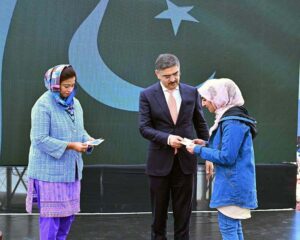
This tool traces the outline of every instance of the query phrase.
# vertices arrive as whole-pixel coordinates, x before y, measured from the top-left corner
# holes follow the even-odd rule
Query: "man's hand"
[[[182,146],[181,142],[183,139],[182,137],[175,135],[170,135],[169,139],[169,143],[171,147],[176,148],[180,148]]]
[[[206,178],[208,182],[209,180],[213,175],[214,171],[214,166],[212,162],[208,161],[206,161],[205,164],[206,174]]]

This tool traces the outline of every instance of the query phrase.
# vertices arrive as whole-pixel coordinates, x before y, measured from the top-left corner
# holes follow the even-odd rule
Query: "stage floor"
[[[150,240],[150,234],[151,214],[145,213],[140,213],[136,214],[83,214],[77,215],[72,227],[68,240]],[[243,221],[244,234],[245,240],[300,240],[300,213],[293,210],[284,210],[282,211],[256,211],[252,213],[252,218],[248,220]],[[0,214],[0,229],[3,233],[3,240],[38,240],[38,215],[14,214]],[[218,228],[216,212],[193,212],[191,219],[190,240],[210,240],[221,239]],[[168,229],[168,239],[173,239],[172,230],[173,219],[172,214],[169,214]]]

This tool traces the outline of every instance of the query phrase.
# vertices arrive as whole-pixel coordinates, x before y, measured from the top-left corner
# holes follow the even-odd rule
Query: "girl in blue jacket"
[[[199,92],[202,97],[202,105],[208,109],[211,113],[215,113],[215,120],[214,124],[210,129],[210,138],[208,144],[204,141],[200,139],[194,140],[194,143],[187,146],[188,151],[197,155],[206,160],[214,163],[215,167],[215,179],[212,196],[210,204],[210,208],[217,208],[219,225],[223,240],[243,240],[243,235],[241,223],[241,219],[246,219],[251,217],[250,210],[257,207],[256,185],[255,178],[255,168],[253,144],[252,140],[256,134],[255,120],[249,116],[247,110],[243,107],[244,101],[240,90],[236,84],[230,79],[215,79],[206,81],[199,89]]]

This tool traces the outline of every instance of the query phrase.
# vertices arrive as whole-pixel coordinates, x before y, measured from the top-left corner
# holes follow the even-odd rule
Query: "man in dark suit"
[[[209,136],[207,124],[203,116],[199,95],[196,88],[185,84],[180,83],[180,64],[178,59],[175,55],[169,54],[160,54],[155,63],[155,74],[160,81],[142,91],[140,95],[139,118],[139,129],[142,136],[150,141],[149,146],[146,173],[149,177],[153,220],[151,232],[151,240],[166,240],[166,228],[169,200],[171,195],[174,220],[174,239],[179,240],[185,240],[189,239],[189,225],[191,213],[195,174],[197,170],[197,161],[195,157],[187,152],[181,141],[185,138],[194,139],[194,130],[196,130],[197,137],[201,139],[207,140]]]

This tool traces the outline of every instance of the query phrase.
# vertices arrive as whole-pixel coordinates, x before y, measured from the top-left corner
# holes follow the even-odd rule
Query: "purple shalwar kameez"
[[[32,213],[32,209],[33,203],[37,203],[40,214],[40,240],[62,240],[67,238],[72,223],[74,219],[74,215],[80,211],[80,182],[82,175],[83,161],[81,156],[82,152],[68,148],[69,143],[74,142],[84,143],[91,138],[84,128],[83,119],[83,112],[79,101],[75,99],[76,91],[76,84],[72,87],[72,91],[67,98],[61,95],[61,78],[64,71],[66,70],[63,80],[70,79],[76,76],[75,72],[70,64],[61,64],[49,69],[45,74],[44,81],[47,91],[37,100],[32,109],[31,120],[32,125],[30,134],[31,144],[29,153],[28,176],[28,185],[26,203],[26,208],[27,212]],[[85,151],[89,154],[92,150],[92,146]]]
[[[26,208],[27,212],[31,213],[33,203],[37,202],[40,213],[40,218],[39,222],[40,226],[40,240],[65,240],[70,230],[71,225],[74,219],[74,214],[80,212],[80,181],[78,180],[74,182],[68,183],[46,182],[33,179],[28,179],[28,188],[26,202]]]

